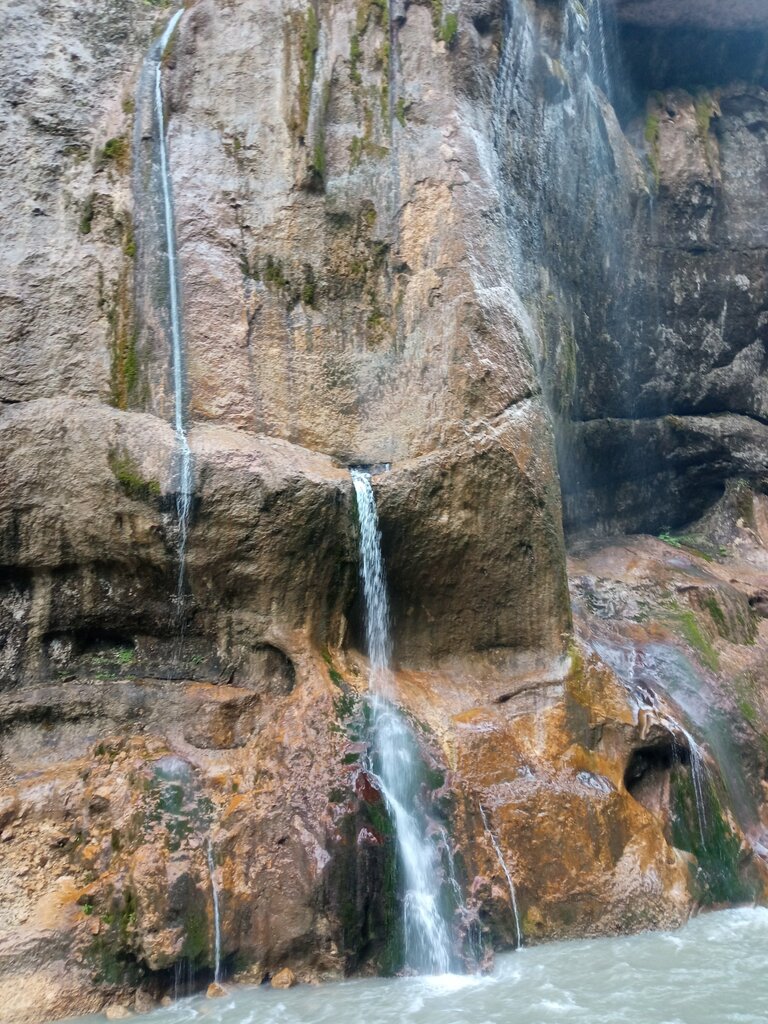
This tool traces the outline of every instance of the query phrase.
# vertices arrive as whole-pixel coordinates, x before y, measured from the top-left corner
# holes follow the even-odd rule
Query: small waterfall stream
[[[441,868],[434,843],[424,837],[423,818],[418,809],[417,796],[421,781],[417,748],[406,721],[395,706],[390,665],[391,647],[388,600],[376,506],[369,473],[354,468],[351,473],[356,494],[360,527],[361,569],[365,602],[367,643],[370,662],[370,680],[373,738],[375,749],[374,771],[395,826],[398,853],[405,884],[404,923],[407,966],[427,974],[446,974],[451,966],[449,930],[440,910]]]
[[[644,689],[644,703],[656,711],[663,723],[672,735],[681,735],[686,741],[689,755],[691,776],[694,790],[699,829],[702,845],[706,847],[706,836],[707,824],[705,796],[706,764],[698,744],[689,731],[676,719],[661,710],[655,695]],[[637,650],[634,646],[630,648],[630,679],[631,693],[635,694],[639,693],[636,683],[637,663]]]
[[[705,795],[706,765],[699,747],[690,732],[677,722],[670,720],[669,725],[670,729],[677,728],[687,742],[689,752],[691,776],[694,790],[700,836],[702,842],[702,846],[706,847],[707,821]]]
[[[174,398],[174,427],[176,438],[176,506],[179,531],[177,545],[178,564],[177,605],[181,611],[184,587],[185,559],[192,491],[192,459],[185,426],[184,351],[176,237],[172,191],[167,145],[162,80],[163,57],[167,46],[184,12],[181,8],[172,17],[150,55],[150,59],[155,63],[154,82],[154,107],[157,155],[162,196],[162,210],[168,283],[168,310],[170,325]]]
[[[481,803],[479,807],[485,831],[490,840],[497,858],[507,881],[510,893],[512,911],[514,916],[516,940],[515,948],[520,949],[523,945],[523,939],[516,894],[513,878],[504,858],[497,839],[490,826],[484,807]]]
[[[210,877],[214,915],[214,983],[220,983],[221,967],[221,929],[220,908],[219,889],[213,852],[213,846],[209,837],[207,844],[207,858]]]

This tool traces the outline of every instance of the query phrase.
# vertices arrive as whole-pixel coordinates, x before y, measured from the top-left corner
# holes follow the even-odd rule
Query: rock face
[[[424,756],[423,802],[451,893],[456,959],[472,966],[517,939],[507,875],[513,878],[525,942],[678,924],[694,906],[759,898],[763,891],[765,674],[766,464],[767,160],[765,88],[734,83],[728,60],[713,61],[713,89],[697,93],[694,82],[656,83],[628,98],[598,44],[596,4],[479,0],[459,4],[297,1],[190,3],[161,60],[183,317],[184,405],[195,483],[182,567],[164,233],[157,223],[157,142],[146,54],[169,14],[161,4],[122,0],[84,12],[74,0],[22,1],[3,27],[2,106],[2,360],[0,372],[0,1000],[14,1024],[113,1007],[149,1007],[186,976],[200,989],[214,978],[213,881],[220,901],[223,975],[276,983],[400,969],[404,958],[393,825],[371,769],[355,504],[348,466],[373,465],[392,603],[396,687]],[[667,537],[577,547],[571,562],[574,628],[562,514],[573,533],[651,529]],[[691,775],[703,762],[717,857],[699,843]],[[719,748],[689,689],[723,712],[732,744]],[[658,32],[659,7],[619,4],[619,17]],[[707,31],[712,14],[705,2],[687,4],[695,30]],[[730,9],[728,30],[753,24],[746,2]],[[728,765],[740,764],[748,785],[728,788]],[[639,58],[625,25],[620,34],[630,65]],[[692,533],[668,531],[700,517]]]
[[[125,170],[130,167],[130,145],[124,133],[138,65],[158,14],[153,6],[125,0],[98,10],[58,1],[54,3],[27,3],[0,15],[5,43],[0,81],[3,165],[9,170],[0,213],[3,222],[2,299],[3,358],[0,399],[15,402],[62,396],[108,401],[112,388],[110,357],[116,346],[120,317],[130,290],[124,253],[131,246],[131,196]]]
[[[744,846],[732,832],[734,815],[761,859],[766,858],[765,747],[754,739],[765,730],[764,682],[768,665],[766,638],[766,496],[754,497],[744,485],[730,487],[725,497],[686,534],[661,538],[637,537],[600,547],[586,544],[575,551],[571,564],[574,605],[581,633],[642,702],[652,703],[672,697],[683,722],[689,722],[714,756],[703,772],[707,826],[699,836],[694,814],[688,825],[678,810],[672,836],[675,846],[694,852],[699,861],[698,894],[708,903],[747,898],[755,880],[744,874]],[[641,803],[654,809],[675,804],[692,809],[691,794],[685,795],[673,767],[649,747],[642,762],[627,769],[626,786]]]

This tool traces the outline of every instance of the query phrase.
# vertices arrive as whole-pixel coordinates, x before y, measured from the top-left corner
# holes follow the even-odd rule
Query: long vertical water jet
[[[499,863],[507,881],[511,899],[511,905],[514,917],[516,938],[515,949],[522,948],[523,938],[516,895],[516,891],[513,879],[502,853],[497,839],[489,824],[483,804],[478,804],[485,831],[489,838]]]
[[[177,546],[178,563],[177,606],[180,615],[183,599],[186,549],[192,489],[192,459],[185,428],[184,373],[184,351],[174,212],[167,146],[164,104],[162,86],[162,69],[164,52],[184,12],[182,8],[173,15],[149,58],[155,62],[154,85],[154,109],[162,203],[162,215],[165,239],[172,363],[172,374],[174,394],[174,424],[177,462],[176,507],[179,532]]]
[[[429,974],[443,974],[449,971],[451,964],[449,931],[440,909],[440,866],[434,844],[423,836],[423,818],[418,809],[418,792],[421,782],[417,748],[406,722],[393,703],[394,692],[390,664],[391,647],[388,600],[376,506],[369,473],[354,468],[351,473],[356,494],[360,527],[361,570],[365,602],[365,617],[369,659],[373,738],[376,757],[375,773],[395,827],[398,856],[405,883],[404,908],[404,925],[407,967]]]

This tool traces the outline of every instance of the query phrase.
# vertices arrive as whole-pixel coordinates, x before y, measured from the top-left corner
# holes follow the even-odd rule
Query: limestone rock
[[[107,401],[111,392],[110,349],[115,348],[121,308],[130,292],[131,262],[124,250],[130,251],[131,202],[129,188],[131,109],[134,76],[157,19],[156,9],[135,0],[117,0],[106,15],[60,0],[42,13],[34,2],[1,13],[5,43],[0,74],[0,116],[3,126],[2,160],[9,172],[0,207],[5,243],[1,252],[3,289],[2,304],[3,364],[0,399],[14,402],[65,395]],[[21,87],[29,75],[33,84]]]
[[[134,128],[139,155],[153,145],[146,110],[133,110],[134,86],[151,38],[169,12],[138,0],[99,5],[23,0],[4,26],[2,229],[0,488],[0,1000],[11,1024],[30,1024],[134,1001],[182,962],[209,972],[215,957],[209,855],[215,855],[224,957],[236,956],[250,979],[304,979],[400,969],[394,845],[386,811],[363,776],[367,751],[356,519],[348,465],[390,463],[375,479],[394,613],[397,689],[425,763],[424,799],[463,877],[463,936],[485,927],[486,950],[515,941],[508,886],[490,831],[516,882],[527,940],[676,925],[691,910],[697,851],[673,846],[673,797],[691,753],[657,708],[641,710],[613,648],[638,634],[643,601],[671,613],[679,632],[666,646],[689,659],[741,731],[754,835],[726,808],[721,819],[730,844],[756,837],[768,814],[752,783],[766,773],[751,730],[767,713],[751,675],[763,673],[761,503],[711,527],[714,560],[734,548],[721,570],[667,564],[651,540],[643,576],[624,553],[573,566],[580,643],[572,644],[559,480],[570,526],[665,528],[702,514],[732,477],[765,478],[765,89],[729,83],[725,60],[706,99],[669,82],[646,124],[598,75],[585,20],[575,4],[461,3],[452,39],[425,3],[395,4],[390,28],[379,4],[201,1],[187,8],[162,70],[183,307],[187,416],[195,485],[182,574],[164,287],[150,272],[162,241],[127,163]],[[667,678],[646,649],[656,637],[642,635],[648,678]],[[733,884],[760,885],[736,857]],[[731,8],[731,28],[750,11],[745,0]],[[663,714],[681,713],[663,693]],[[647,23],[662,9],[646,0]]]
[[[224,997],[228,994],[226,989],[216,981],[208,985],[206,992],[206,997],[210,999],[215,999]]]

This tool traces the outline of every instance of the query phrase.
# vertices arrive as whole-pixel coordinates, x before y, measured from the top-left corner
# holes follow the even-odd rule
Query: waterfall
[[[185,559],[192,489],[192,459],[185,428],[184,401],[184,356],[181,308],[179,289],[178,264],[173,202],[166,138],[166,131],[162,84],[162,65],[165,49],[184,12],[182,8],[173,15],[151,55],[156,64],[154,79],[154,103],[160,178],[162,194],[162,216],[164,227],[169,296],[169,309],[174,397],[174,425],[178,466],[176,505],[179,532],[177,546],[178,561],[177,604],[180,612],[183,602]]]
[[[480,811],[485,831],[489,838],[508,884],[515,924],[516,940],[515,949],[521,949],[523,944],[523,938],[514,883],[511,873],[508,868],[497,839],[489,824],[483,804],[479,804]]]
[[[219,889],[216,874],[212,843],[209,837],[207,844],[207,858],[211,885],[214,916],[214,949],[215,953],[214,966],[214,980],[217,985],[220,981],[221,955],[221,935]]]
[[[356,494],[360,528],[361,572],[365,602],[367,643],[370,662],[372,729],[376,760],[374,772],[395,826],[398,855],[405,883],[404,924],[407,966],[429,974],[444,974],[450,970],[450,937],[440,909],[440,865],[434,844],[424,837],[422,818],[418,811],[417,795],[421,783],[418,752],[408,725],[393,703],[394,693],[390,663],[391,648],[388,599],[375,500],[369,473],[354,468],[351,473]]]
[[[706,774],[706,766],[698,745],[690,733],[678,723],[672,722],[677,728],[687,741],[689,753],[691,774],[695,797],[700,835],[703,847],[706,847],[706,831],[707,827],[706,808],[704,793],[704,785]]]
[[[590,36],[593,32],[596,36],[597,61],[599,65],[599,83],[603,89],[606,96],[610,102],[611,96],[610,68],[607,55],[605,22],[602,6],[602,0],[593,0],[590,9]],[[593,19],[596,24],[593,30],[591,23]],[[590,54],[593,49],[590,45]]]

